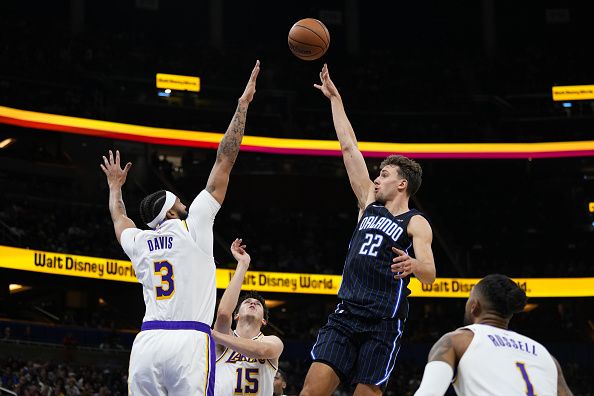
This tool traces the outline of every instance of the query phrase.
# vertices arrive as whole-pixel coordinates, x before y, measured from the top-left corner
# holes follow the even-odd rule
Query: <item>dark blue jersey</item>
[[[337,309],[344,309],[356,315],[371,318],[396,318],[405,319],[408,313],[408,307],[407,296],[411,293],[408,288],[409,278],[401,279],[394,279],[395,274],[391,272],[392,259],[396,256],[390,248],[395,247],[406,252],[413,258],[412,239],[408,236],[407,227],[410,220],[414,215],[424,215],[415,209],[397,216],[392,215],[380,202],[374,202],[366,208],[352,236],[343,272],[342,283],[337,296],[342,300]]]

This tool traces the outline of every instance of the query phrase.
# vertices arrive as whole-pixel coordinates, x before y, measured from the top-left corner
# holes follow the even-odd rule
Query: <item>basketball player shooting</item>
[[[151,229],[142,231],[128,218],[122,196],[121,188],[125,182],[131,163],[121,169],[119,152],[103,157],[101,168],[106,176],[110,191],[109,206],[116,236],[131,261],[138,279],[142,283],[146,311],[140,332],[135,338],[131,352],[129,370],[129,395],[214,395],[215,350],[210,327],[213,319],[216,301],[215,265],[213,255],[213,227],[214,219],[225,197],[231,171],[238,154],[244,131],[248,107],[254,96],[260,65],[257,61],[228,128],[219,145],[215,162],[205,188],[194,200],[188,210],[173,193],[164,190],[158,191],[145,197],[140,204],[140,218]]]
[[[284,346],[279,337],[262,335],[261,328],[266,325],[268,320],[268,310],[264,299],[258,294],[253,292],[244,294],[238,304],[241,287],[251,259],[240,239],[236,239],[231,246],[231,251],[237,262],[236,270],[220,301],[216,319],[212,333],[217,345],[216,383],[215,390],[215,396],[264,395],[273,395],[275,375],[277,371],[279,358],[283,350]],[[236,327],[233,332],[231,326],[233,318],[236,322]]]
[[[334,313],[330,314],[327,324],[320,329],[317,340],[311,352],[313,362],[307,374],[301,395],[331,395],[342,380],[355,385],[355,395],[379,395],[385,387],[394,367],[408,310],[407,302],[409,277],[413,273],[422,283],[433,283],[436,272],[431,246],[432,230],[424,215],[408,206],[410,196],[416,193],[421,183],[422,170],[419,164],[403,156],[390,156],[382,162],[379,176],[372,182],[352,127],[345,112],[341,97],[329,74],[328,68],[325,64],[320,74],[321,84],[313,85],[330,100],[334,124],[348,176],[359,205],[359,221],[351,239],[338,295],[340,301]]]
[[[543,345],[521,334],[508,330],[508,326],[513,314],[522,311],[526,303],[526,294],[517,284],[504,275],[492,274],[480,280],[472,290],[466,304],[464,319],[466,326],[444,335],[431,349],[421,384],[414,396],[440,396],[446,393],[456,370],[456,379],[453,384],[455,390],[458,395],[478,395],[493,396],[497,395],[562,396],[572,395],[566,383],[560,366]]]

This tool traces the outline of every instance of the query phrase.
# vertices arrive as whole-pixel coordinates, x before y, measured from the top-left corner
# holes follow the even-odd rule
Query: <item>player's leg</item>
[[[357,347],[352,337],[354,332],[353,325],[348,315],[343,313],[340,314],[334,313],[328,317],[328,323],[320,329],[316,342],[311,352],[311,356],[314,361],[311,366],[306,377],[304,385],[300,395],[305,396],[331,395],[338,386],[342,380],[345,380],[351,371],[356,360],[357,352]]]
[[[166,396],[167,392],[162,381],[162,374],[160,371],[159,353],[158,346],[149,332],[141,332],[136,338],[133,345],[130,358],[128,381],[128,393],[132,396],[140,396],[147,395]]]
[[[322,362],[313,362],[306,376],[303,389],[300,394],[302,396],[322,396],[331,395],[336,389],[340,383],[340,379],[332,367]]]
[[[354,396],[375,396],[380,395],[382,394],[382,390],[379,386],[370,384],[357,384],[356,388],[355,389]]]
[[[171,360],[175,365],[169,365],[166,371],[168,379],[167,386],[169,396],[185,396],[189,395],[210,396],[214,396],[215,382],[216,350],[214,342],[208,334],[194,330],[180,330],[176,332],[176,339],[171,341],[169,346],[172,354],[176,358]]]
[[[361,343],[357,361],[353,370],[353,382],[357,384],[355,391],[355,395],[359,396],[364,395],[375,395],[380,394],[386,386],[395,366],[397,357],[400,347],[403,328],[403,321],[396,319],[392,320],[383,320],[378,323],[370,323],[365,330],[366,339]]]

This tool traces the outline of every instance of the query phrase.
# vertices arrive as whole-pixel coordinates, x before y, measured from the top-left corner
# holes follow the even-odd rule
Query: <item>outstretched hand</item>
[[[116,150],[115,159],[113,153],[110,149],[109,151],[109,159],[105,156],[103,156],[104,164],[100,164],[101,169],[106,175],[108,184],[110,188],[114,187],[119,188],[125,183],[128,172],[132,166],[132,162],[128,162],[122,170],[120,163],[120,154],[118,150]]]
[[[326,97],[330,99],[333,97],[341,97],[336,87],[330,77],[328,67],[325,63],[322,70],[319,74],[322,85],[314,84],[314,87],[320,90]]]
[[[253,99],[254,95],[256,91],[256,82],[260,69],[260,62],[258,59],[251,73],[250,78],[242,95],[239,100],[241,102],[250,103]]]
[[[251,258],[249,254],[245,251],[246,245],[242,245],[242,239],[235,239],[231,246],[231,252],[233,256],[238,262],[240,264],[250,265]]]

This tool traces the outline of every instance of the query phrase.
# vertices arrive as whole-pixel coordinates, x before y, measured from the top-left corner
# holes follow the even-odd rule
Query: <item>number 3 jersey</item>
[[[197,321],[210,325],[213,319],[216,300],[216,269],[213,256],[213,222],[220,205],[207,191],[202,191],[191,204],[186,221],[172,219],[164,221],[154,230],[141,230],[134,228],[127,229],[122,233],[121,240],[122,247],[132,262],[137,278],[142,285],[146,311],[143,321]]]
[[[261,359],[249,358],[227,347],[222,354],[217,360],[216,365],[215,396],[228,396],[245,395],[272,396],[273,392],[274,378],[277,370],[276,363],[268,359]],[[252,340],[259,340],[265,336],[261,333]],[[237,336],[236,332],[232,333]]]
[[[465,395],[548,396],[557,395],[557,370],[555,362],[545,347],[530,338],[509,330],[481,324],[474,324],[463,328],[474,332],[473,338],[458,364],[456,378],[453,385],[458,395]]]
[[[413,209],[397,216],[392,215],[380,202],[374,202],[366,208],[352,236],[343,272],[341,286],[337,296],[342,300],[336,311],[345,310],[359,316],[371,318],[396,318],[405,319],[408,313],[408,304],[406,298],[410,293],[408,288],[409,278],[401,279],[394,279],[395,274],[391,272],[392,259],[397,255],[390,248],[395,247],[414,257],[412,241],[407,232],[407,228],[411,218],[416,215],[424,215],[420,212]]]

